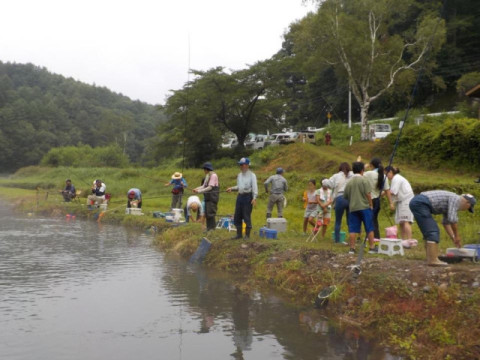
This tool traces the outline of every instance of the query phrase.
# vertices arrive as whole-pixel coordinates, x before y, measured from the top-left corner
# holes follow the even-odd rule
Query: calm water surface
[[[236,290],[231,281],[217,274],[189,266],[182,260],[169,258],[150,246],[151,237],[116,226],[99,225],[93,222],[69,221],[62,219],[23,218],[12,215],[7,208],[0,207],[0,359],[16,360],[95,359],[200,359],[397,359],[381,349],[351,335],[337,334],[316,311],[304,311],[286,306],[275,296],[264,294],[245,295]]]

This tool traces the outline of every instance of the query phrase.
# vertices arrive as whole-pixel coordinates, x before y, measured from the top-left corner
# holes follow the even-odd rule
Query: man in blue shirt
[[[172,191],[172,196],[171,209],[178,208],[178,209],[182,208],[182,199],[184,191],[185,190],[183,189],[187,187],[187,183],[186,181],[183,177],[182,173],[178,172],[175,172],[172,176],[170,182],[166,183],[165,186],[173,186]]]

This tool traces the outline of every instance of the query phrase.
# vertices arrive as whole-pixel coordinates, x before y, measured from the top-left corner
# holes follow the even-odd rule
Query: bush
[[[331,124],[321,131],[316,133],[316,144],[321,145],[325,144],[324,138],[327,131],[331,133],[331,145],[336,146],[342,146],[349,145],[351,137],[353,136],[353,142],[357,142],[361,140],[361,128],[359,124],[352,124],[352,127],[350,129],[346,124],[339,122],[331,122]]]
[[[433,168],[446,165],[449,166],[460,167],[466,170],[478,169],[480,165],[480,121],[476,119],[466,118],[458,118],[452,117],[441,121],[437,118],[428,120],[418,126],[411,123],[404,128],[397,154],[399,158]],[[396,136],[392,134],[385,140],[392,144],[395,140]]]
[[[43,157],[40,164],[43,166],[56,167],[60,166],[75,167],[112,167],[121,168],[129,165],[128,157],[123,153],[121,148],[117,145],[113,145],[102,147],[93,148],[88,145],[82,145],[78,146],[72,146],[53,148]]]

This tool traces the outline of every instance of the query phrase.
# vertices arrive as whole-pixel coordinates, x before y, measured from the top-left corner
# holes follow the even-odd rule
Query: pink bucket
[[[397,239],[397,234],[398,234],[397,230],[397,226],[396,225],[389,227],[385,228],[386,236],[386,238],[393,239]]]

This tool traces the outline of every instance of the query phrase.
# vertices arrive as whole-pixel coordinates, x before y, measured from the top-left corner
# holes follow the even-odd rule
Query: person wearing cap
[[[140,190],[136,188],[131,188],[127,193],[127,199],[128,197],[127,204],[127,208],[132,208],[130,207],[137,208],[141,208],[142,204],[142,195]]]
[[[217,174],[212,170],[214,170],[213,165],[209,162],[203,163],[203,168],[205,175],[205,177],[200,187],[193,189],[194,194],[204,194],[205,209],[204,210],[206,222],[207,231],[215,230],[216,226],[216,222],[215,220],[219,199],[219,182]]]
[[[234,224],[237,230],[237,234],[233,239],[242,239],[242,226],[244,221],[246,225],[246,238],[249,239],[252,227],[251,219],[251,215],[253,208],[256,204],[258,193],[257,179],[255,174],[249,169],[250,161],[248,158],[241,158],[238,164],[241,170],[237,177],[237,185],[233,187],[227,188],[227,192],[237,191],[238,193],[236,204],[234,218]]]
[[[182,173],[178,172],[175,172],[172,176],[170,181],[165,184],[165,186],[173,186],[172,191],[171,189],[172,194],[171,209],[177,208],[180,209],[182,208],[182,199],[184,191],[185,190],[183,189],[187,187],[187,183],[186,181],[183,177]]]
[[[62,194],[65,202],[69,202],[76,197],[76,190],[70,179],[67,179],[65,188],[61,191]]]
[[[438,245],[440,238],[440,230],[433,216],[439,214],[443,215],[443,227],[456,246],[461,248],[461,238],[458,229],[458,212],[467,210],[473,213],[476,200],[474,196],[469,194],[458,195],[452,192],[440,190],[424,191],[418,195],[414,196],[410,202],[409,206],[420,229],[426,242],[426,248],[427,264],[430,266],[447,266],[447,263],[443,262],[438,259]]]
[[[93,185],[91,189],[92,193],[92,194],[87,197],[87,205],[98,205],[102,204],[105,200],[106,185],[99,179],[98,179],[93,182]]]
[[[186,222],[201,223],[203,222],[205,213],[204,209],[204,205],[200,200],[198,196],[194,195],[187,198],[187,205],[185,206],[184,211]]]
[[[266,193],[270,192],[269,201],[267,207],[267,212],[266,217],[271,219],[273,207],[276,205],[277,207],[277,213],[279,218],[283,218],[283,211],[285,199],[284,194],[288,189],[287,180],[283,177],[284,172],[283,168],[280,167],[276,169],[276,174],[269,177],[264,183]],[[269,186],[271,183],[271,188],[269,192]]]

